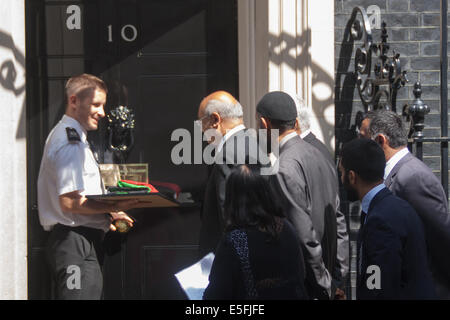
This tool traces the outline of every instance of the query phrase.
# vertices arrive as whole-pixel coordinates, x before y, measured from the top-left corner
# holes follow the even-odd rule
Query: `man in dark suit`
[[[363,138],[354,140],[344,145],[339,166],[342,182],[349,192],[350,200],[361,200],[362,209],[361,224],[358,236],[357,287],[357,299],[431,299],[435,297],[433,284],[427,261],[427,254],[425,238],[422,222],[412,207],[404,200],[393,195],[383,183],[383,177],[385,165],[385,157],[382,149],[373,140]]]
[[[448,203],[441,183],[433,173],[425,164],[410,153],[407,148],[407,132],[400,116],[391,111],[379,111],[368,118],[370,138],[374,139],[382,148],[387,162],[384,175],[385,184],[394,194],[407,201],[413,207],[420,217],[424,225],[427,245],[429,263],[438,299],[450,299],[450,255],[446,254],[450,251],[450,216],[448,212]]]
[[[257,141],[247,134],[246,129],[243,123],[243,112],[242,107],[238,101],[230,94],[224,91],[218,91],[209,95],[202,100],[198,110],[198,122],[210,145],[215,151],[214,163],[211,165],[205,192],[202,209],[201,217],[202,223],[200,231],[199,248],[199,254],[202,257],[211,252],[215,252],[216,247],[223,233],[225,224],[224,217],[224,211],[225,189],[226,179],[233,166],[240,164],[257,164],[257,155],[250,155],[250,145],[254,144],[256,147]]]
[[[270,92],[263,97],[257,106],[257,116],[260,128],[269,130],[267,135],[272,137],[272,131],[278,130],[279,156],[274,166],[276,172],[269,178],[288,218],[296,229],[305,258],[307,275],[305,282],[310,298],[325,299],[333,298],[337,288],[332,287],[331,274],[336,261],[337,231],[336,210],[338,195],[338,180],[332,178],[334,168],[322,155],[319,150],[302,140],[296,132],[296,119],[297,115],[295,103],[288,94],[281,92]]]
[[[337,258],[334,270],[332,270],[332,275],[334,283],[337,288],[335,296],[335,299],[346,299],[345,290],[344,290],[349,269],[349,236],[347,230],[347,225],[344,214],[339,209],[339,203],[336,208],[337,228]],[[297,132],[302,139],[318,149],[331,165],[335,168],[335,163],[333,158],[327,147],[314,135],[310,129],[310,109],[301,98],[294,94],[290,94],[296,104],[297,112],[297,122],[298,120]],[[333,170],[333,176],[329,179],[338,180],[336,170]]]

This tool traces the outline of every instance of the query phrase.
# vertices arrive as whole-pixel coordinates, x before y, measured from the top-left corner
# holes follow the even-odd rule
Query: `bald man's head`
[[[210,129],[216,129],[223,135],[225,135],[226,131],[231,129],[238,125],[243,123],[243,112],[241,104],[229,93],[225,91],[216,91],[207,96],[201,102],[198,111],[198,119],[202,120],[202,127],[203,131]]]
[[[217,91],[212,93],[203,99],[200,104],[199,109],[199,117],[201,119],[200,114],[204,117],[206,108],[213,104],[217,105],[221,104],[224,106],[223,109],[229,109],[227,113],[233,109],[237,108],[243,110],[239,103],[232,95],[225,91]],[[216,110],[208,113],[210,114]]]

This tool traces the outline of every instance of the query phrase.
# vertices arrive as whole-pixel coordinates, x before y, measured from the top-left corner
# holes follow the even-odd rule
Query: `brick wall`
[[[352,42],[349,33],[349,20],[354,6],[360,6],[366,9],[374,4],[380,8],[381,20],[386,22],[387,26],[390,49],[388,56],[392,58],[392,49],[400,54],[402,70],[406,70],[409,83],[403,88],[399,90],[397,98],[397,111],[399,112],[405,103],[409,103],[414,99],[413,86],[416,81],[420,81],[422,85],[422,99],[430,106],[431,112],[426,117],[424,135],[428,137],[440,137],[440,0],[335,0],[335,46],[336,68],[335,96],[336,114],[336,150],[338,154],[341,144],[355,137],[355,122],[356,112],[364,110],[353,79],[355,49],[360,46],[361,42]],[[352,298],[356,297],[354,293],[356,274],[355,264],[356,259],[356,233],[359,227],[359,207],[343,201],[343,209],[348,215],[348,222],[350,227],[352,252],[351,284]],[[436,143],[425,143],[423,150],[425,163],[432,168],[433,172],[440,178],[440,145]],[[372,29],[374,43],[380,43],[381,29]],[[341,189],[343,200],[345,195]]]

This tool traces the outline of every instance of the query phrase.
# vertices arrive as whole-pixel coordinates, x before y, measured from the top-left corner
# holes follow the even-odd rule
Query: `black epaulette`
[[[68,140],[70,143],[74,143],[81,142],[81,139],[78,133],[74,128],[66,127],[66,131]]]

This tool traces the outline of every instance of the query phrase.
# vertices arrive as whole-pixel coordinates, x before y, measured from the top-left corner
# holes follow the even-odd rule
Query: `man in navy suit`
[[[435,293],[427,261],[426,244],[422,222],[412,207],[404,200],[393,195],[383,183],[383,178],[386,161],[383,151],[376,142],[368,139],[356,139],[343,146],[339,167],[342,182],[348,191],[350,200],[361,200],[362,209],[360,230],[358,235],[357,288],[357,299],[435,299]]]

